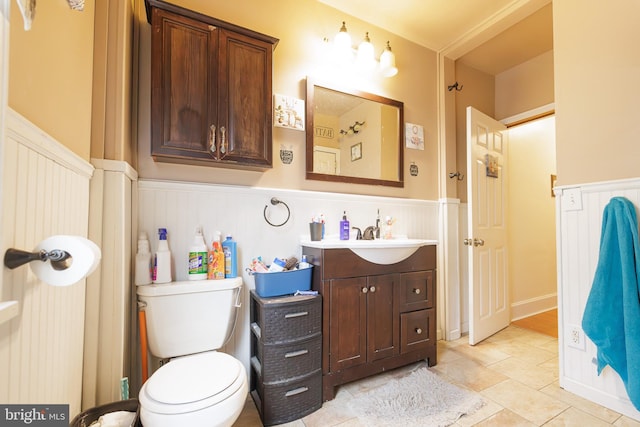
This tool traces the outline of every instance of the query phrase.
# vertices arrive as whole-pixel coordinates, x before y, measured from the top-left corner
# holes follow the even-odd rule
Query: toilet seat
[[[242,388],[246,376],[243,366],[238,360],[227,354],[213,351],[177,358],[164,365],[155,372],[141,388],[139,397],[140,403],[146,410],[161,414],[177,414],[196,411],[215,405],[231,396]]]

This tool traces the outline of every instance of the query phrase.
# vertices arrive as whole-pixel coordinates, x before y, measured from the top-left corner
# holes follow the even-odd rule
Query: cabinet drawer
[[[251,312],[251,329],[264,344],[272,344],[298,340],[321,332],[321,325],[322,305],[320,296],[293,296],[270,298],[260,298],[253,290],[251,295],[254,300]]]
[[[399,304],[401,312],[420,310],[434,307],[434,278],[435,272],[430,270],[410,273],[405,273],[401,275],[401,287]]]
[[[255,349],[255,354],[251,359],[251,364],[263,383],[267,383],[280,382],[308,374],[321,368],[322,351],[321,346],[322,342],[320,333],[309,339],[301,340],[284,344],[265,344],[259,340],[252,334],[253,345]]]
[[[303,417],[318,409],[322,406],[322,375],[320,369],[303,378],[271,385],[264,384],[259,381],[253,386],[251,393],[263,423],[267,426],[289,422]]]
[[[401,314],[401,353],[407,353],[416,350],[424,349],[431,345],[435,345],[435,336],[436,332],[435,323],[435,309],[429,309]]]

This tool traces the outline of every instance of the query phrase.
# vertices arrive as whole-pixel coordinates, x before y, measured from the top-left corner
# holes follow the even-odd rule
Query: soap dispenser
[[[343,211],[343,217],[341,222],[340,220],[340,240],[349,240],[350,229],[350,225],[346,215],[346,211]]]

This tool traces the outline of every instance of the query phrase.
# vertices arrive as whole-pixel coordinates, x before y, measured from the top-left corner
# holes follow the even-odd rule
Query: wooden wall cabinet
[[[362,259],[348,249],[324,249],[303,247],[303,253],[315,264],[312,288],[323,295],[323,362],[322,367],[323,401],[334,399],[336,386],[384,371],[409,364],[424,359],[428,359],[428,365],[433,367],[437,363],[435,286],[436,274],[436,245],[422,246],[411,256],[403,261],[390,265],[373,264]]]
[[[268,168],[272,166],[272,57],[277,39],[158,0],[146,0],[148,19],[152,26],[151,45],[151,154],[155,161],[230,167]]]

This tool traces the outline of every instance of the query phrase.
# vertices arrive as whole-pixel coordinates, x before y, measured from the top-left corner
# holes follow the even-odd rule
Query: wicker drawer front
[[[252,292],[255,302],[251,315],[252,329],[264,343],[278,343],[300,339],[321,332],[321,317],[322,305],[320,296],[306,298],[292,297],[262,299],[258,297]]]
[[[401,353],[405,353],[426,348],[435,343],[435,324],[436,322],[434,309],[429,309],[406,313],[401,314],[401,344],[400,349]]]
[[[321,334],[317,333],[313,338],[284,344],[265,344],[259,341],[254,343],[256,351],[255,356],[251,358],[251,363],[263,383],[281,382],[290,379],[306,375],[321,368],[321,361],[322,355],[321,346],[322,342],[321,338]]]
[[[419,271],[421,272],[406,273],[401,275],[401,287],[400,308],[401,312],[419,310],[433,307],[434,303],[433,274],[434,276],[434,271]]]
[[[322,378],[321,369],[302,378],[292,381],[268,385],[258,382],[251,394],[255,402],[264,425],[267,426],[289,422],[303,417],[322,407]]]

